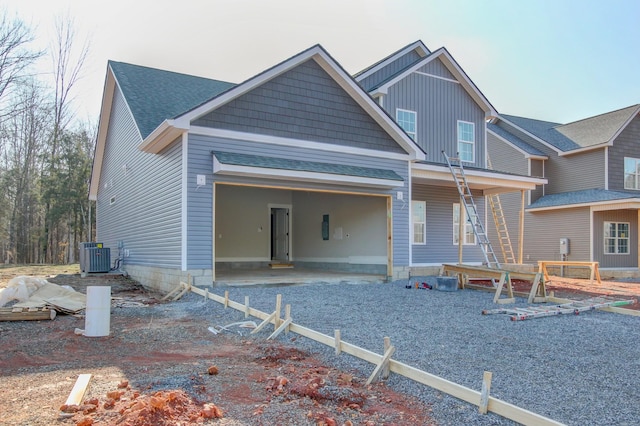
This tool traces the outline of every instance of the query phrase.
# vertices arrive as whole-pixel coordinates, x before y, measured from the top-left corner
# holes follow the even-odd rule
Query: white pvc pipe
[[[110,332],[111,289],[111,286],[89,286],[87,289],[87,297],[84,335],[90,337],[97,337],[108,336]]]

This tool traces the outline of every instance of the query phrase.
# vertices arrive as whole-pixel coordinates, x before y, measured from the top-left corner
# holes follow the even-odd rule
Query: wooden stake
[[[244,310],[245,314],[245,318],[247,318],[250,316],[249,311],[249,296],[245,296]]]
[[[395,347],[391,346],[385,353],[382,358],[379,364],[378,364],[369,378],[366,383],[368,385],[372,383],[372,382],[378,375],[384,367],[388,365],[389,361],[389,360],[395,351]]]
[[[80,405],[80,404],[85,393],[92,375],[90,374],[80,374],[77,379],[75,384],[71,391],[71,392],[65,403],[66,406],[75,405]]]
[[[172,297],[183,289],[182,284],[183,283],[179,283],[176,287],[164,296],[161,300],[167,300],[168,298]]]
[[[276,313],[274,325],[274,330],[278,328],[280,326],[281,320],[281,312],[282,296],[283,295],[279,294],[276,297],[276,302],[275,315]]]
[[[486,370],[483,375],[483,381],[481,391],[479,407],[479,412],[482,414],[486,414],[488,410],[488,406],[492,377],[492,373]]]
[[[290,304],[286,304],[285,307],[285,320],[287,320],[291,318],[291,306]],[[289,331],[290,327],[288,325],[285,330],[285,334],[288,334],[290,330]]]
[[[224,305],[225,309],[228,308],[229,304],[229,292],[227,289],[224,294]]]
[[[335,348],[335,353],[336,355],[340,355],[342,349],[341,346],[341,333],[339,329],[335,329],[337,330],[334,330]]]
[[[205,292],[204,297],[206,301],[208,298],[208,293],[209,295],[208,290],[208,288],[205,288]]]
[[[276,337],[289,326],[292,322],[292,318],[289,318],[282,322],[282,323],[266,340],[270,340]]]
[[[254,334],[261,330],[263,328],[273,320],[276,316],[276,312],[273,312],[273,313],[263,320],[263,322],[258,325],[254,330],[252,330],[250,334]]]
[[[389,363],[385,363],[382,369],[381,374],[381,378],[385,380],[388,379],[388,378],[390,374]],[[390,338],[388,337],[384,337],[384,353],[386,353],[391,347]]]

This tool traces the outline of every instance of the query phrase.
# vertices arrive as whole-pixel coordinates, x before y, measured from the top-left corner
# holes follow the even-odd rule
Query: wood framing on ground
[[[264,320],[252,333],[256,333],[268,324],[273,323],[276,330],[288,328],[292,332],[336,349],[336,353],[346,353],[376,365],[370,378],[383,374],[387,368],[390,372],[401,375],[479,407],[481,411],[486,404],[486,410],[525,425],[548,426],[561,426],[561,423],[506,402],[490,396],[488,385],[484,393],[468,388],[400,362],[391,358],[396,349],[385,338],[385,353],[381,355],[347,342],[341,339],[339,330],[335,330],[335,338],[294,323],[289,316],[282,324],[278,324],[277,319],[280,314],[276,311],[270,314],[249,307],[247,297],[244,304],[229,300],[228,293],[223,297],[193,286],[189,290],[201,296],[206,296],[212,300],[239,311]],[[277,295],[276,306],[280,306],[281,295]]]

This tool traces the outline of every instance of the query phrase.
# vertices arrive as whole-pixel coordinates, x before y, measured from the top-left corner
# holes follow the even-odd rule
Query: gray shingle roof
[[[528,207],[529,209],[538,208],[555,207],[566,206],[576,204],[585,204],[618,200],[633,199],[640,199],[640,193],[636,192],[630,192],[616,191],[601,189],[588,189],[577,191],[569,192],[547,195],[537,200]]]
[[[325,163],[287,159],[283,158],[259,156],[255,155],[224,152],[215,151],[213,154],[221,164],[256,167],[294,171],[323,173],[348,176],[393,180],[402,182],[403,178],[391,170]]]
[[[124,95],[143,138],[145,138],[166,119],[174,118],[205,102],[235,86],[235,84],[226,82],[135,65],[113,61],[109,61],[109,65],[113,71],[116,80]]]
[[[634,105],[629,107],[588,118],[556,127],[557,131],[575,142],[582,147],[586,147],[606,143],[610,141],[638,109],[639,105]]]
[[[502,128],[496,125],[491,123],[487,123],[487,128],[508,141],[525,152],[532,155],[542,156],[546,157],[547,155],[541,151],[532,146],[516,136],[508,132]]]
[[[500,114],[503,118],[550,144],[562,151],[568,151],[581,148],[581,146],[558,131],[555,128],[561,124],[559,123],[550,122],[503,114]]]

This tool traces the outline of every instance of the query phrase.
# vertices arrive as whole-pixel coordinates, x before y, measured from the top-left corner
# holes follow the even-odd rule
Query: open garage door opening
[[[387,196],[292,189],[285,189],[223,184],[215,184],[214,244],[216,281],[220,281],[227,271],[241,271],[272,270],[277,268],[350,274],[368,274],[386,277],[391,259],[389,243],[391,236]]]

